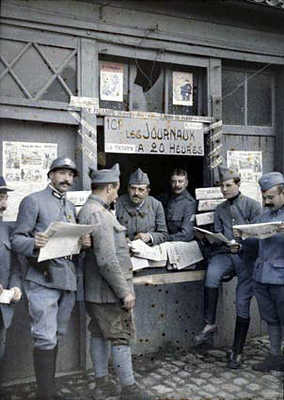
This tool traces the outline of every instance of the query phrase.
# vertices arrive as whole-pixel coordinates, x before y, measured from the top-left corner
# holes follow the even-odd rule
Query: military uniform
[[[252,264],[238,254],[232,254],[228,246],[219,246],[215,245],[210,257],[205,280],[205,310],[204,317],[206,324],[212,326],[212,332],[216,331],[215,323],[218,298],[218,288],[220,287],[223,276],[234,272],[238,278],[236,292],[236,312],[237,316],[235,330],[234,341],[228,364],[228,368],[239,368],[241,364],[241,356],[245,342],[250,322],[250,302],[253,295],[252,272]],[[253,223],[261,211],[261,205],[255,200],[243,195],[239,191],[236,195],[226,200],[217,206],[214,216],[214,231],[222,233],[226,238],[230,240],[234,239],[233,230],[233,225]],[[234,179],[240,179],[238,172],[233,170],[221,167],[220,170],[221,182],[229,182],[237,188]],[[202,331],[196,339],[200,341],[208,337],[208,332]]]
[[[38,389],[39,399],[46,399],[51,400],[59,398],[55,393],[55,382],[54,384],[58,337],[66,332],[68,324],[75,301],[75,295],[77,287],[77,280],[75,266],[71,256],[52,259],[38,263],[39,248],[35,248],[35,234],[44,232],[52,222],[59,221],[71,223],[76,223],[75,209],[72,203],[66,199],[65,194],[50,184],[44,190],[33,193],[24,198],[20,204],[16,225],[12,238],[12,248],[24,258],[24,289],[27,296],[34,350],[34,366]],[[58,171],[69,175],[71,170],[74,178],[78,173],[76,167],[72,160],[64,157],[58,157],[51,165],[48,175]]]
[[[151,400],[136,385],[133,372],[130,342],[135,336],[135,327],[132,310],[135,300],[133,285],[133,274],[128,244],[125,236],[126,228],[119,223],[117,219],[109,209],[112,202],[116,199],[120,176],[119,165],[117,164],[110,169],[97,170],[90,168],[89,175],[92,182],[92,193],[78,215],[81,224],[98,224],[92,234],[92,247],[85,252],[84,264],[85,278],[84,276],[86,308],[90,318],[89,329],[91,333],[90,346],[91,358],[93,362],[96,380],[94,395],[95,400],[103,400],[109,396],[116,395],[117,387],[110,383],[108,367],[110,355],[112,355],[113,365],[122,386],[120,400]]]
[[[250,257],[256,256],[255,264],[253,274],[253,279],[254,291],[257,301],[261,317],[267,324],[268,331],[270,342],[270,350],[271,354],[261,363],[254,365],[253,369],[264,372],[274,369],[284,371],[284,359],[281,352],[281,348],[284,325],[284,237],[283,233],[279,233],[265,239],[260,240],[252,238],[244,241],[244,253],[247,253]],[[282,174],[278,172],[272,172],[263,175],[259,180],[259,184],[263,193],[277,185],[284,186],[284,178]],[[281,207],[277,209],[266,209],[262,215],[257,219],[256,223],[263,223],[277,221],[284,223],[284,206]],[[266,200],[264,196],[265,206]]]
[[[186,189],[181,194],[177,195],[173,195],[167,194],[161,197],[161,201],[164,207],[169,235],[167,239],[169,241],[188,241],[192,240],[194,236],[193,231],[194,221],[195,219],[196,203],[194,199]]]
[[[136,234],[141,232],[150,234],[152,238],[152,244],[155,245],[159,244],[167,240],[168,236],[165,215],[161,202],[151,196],[147,196],[142,205],[137,206],[131,202],[128,194],[120,196],[116,205],[116,213],[118,221],[127,228],[127,234],[130,240],[133,240]]]
[[[12,229],[12,223],[0,222],[0,283],[4,289],[9,289],[15,287],[21,288],[21,281],[19,263],[15,256],[12,254],[11,249],[10,236]],[[5,350],[6,331],[10,327],[12,320],[14,312],[14,304],[0,304],[0,360],[3,358]]]

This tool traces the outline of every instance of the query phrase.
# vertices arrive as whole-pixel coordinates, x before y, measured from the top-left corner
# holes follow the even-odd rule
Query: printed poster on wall
[[[193,74],[191,73],[174,71],[173,74],[173,104],[176,105],[192,106],[193,104]]]
[[[41,190],[46,187],[48,181],[47,174],[51,163],[57,156],[57,144],[53,143],[13,142],[15,141],[3,141],[3,174],[8,185],[16,191],[9,192],[9,205],[8,210],[3,214],[3,219],[7,221],[15,221],[17,214],[20,202],[24,197],[32,192]]]
[[[123,64],[113,63],[109,62],[105,62],[101,64],[100,71],[100,100],[110,101],[123,102]]]
[[[262,174],[262,151],[227,151],[227,164],[228,168],[232,168],[236,169],[240,172],[241,176],[241,184],[240,189],[243,194],[256,200],[262,203],[262,198],[261,191],[258,184],[258,180]]]

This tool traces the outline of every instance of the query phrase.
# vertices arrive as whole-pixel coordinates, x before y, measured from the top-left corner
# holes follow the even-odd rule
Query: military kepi
[[[264,191],[268,190],[275,185],[284,184],[284,178],[282,173],[278,172],[269,172],[271,173],[267,173],[261,176],[259,180],[259,184],[262,191]]]
[[[223,182],[231,179],[240,178],[240,175],[238,171],[234,169],[230,168],[220,167],[219,165],[218,170],[219,174],[219,178],[220,182]]]
[[[147,173],[144,173],[139,167],[137,170],[130,175],[129,181],[129,185],[150,185],[150,182]]]
[[[13,191],[13,189],[8,187],[3,176],[0,176],[0,193],[6,192],[5,193],[8,191]]]
[[[120,168],[118,163],[117,163],[110,169],[105,169],[97,170],[90,167],[89,170],[89,176],[93,184],[94,183],[98,183],[96,184],[103,183],[115,183],[119,182],[120,172]]]

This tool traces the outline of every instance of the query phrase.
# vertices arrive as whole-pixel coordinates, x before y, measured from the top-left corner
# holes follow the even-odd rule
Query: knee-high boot
[[[53,400],[55,395],[55,371],[56,353],[56,349],[47,350],[43,350],[35,348],[33,353],[34,363],[34,368],[37,386],[38,400]]]
[[[234,335],[234,340],[227,367],[232,369],[236,369],[240,368],[242,361],[242,354],[246,339],[248,330],[249,329],[250,319],[247,319],[237,316]]]

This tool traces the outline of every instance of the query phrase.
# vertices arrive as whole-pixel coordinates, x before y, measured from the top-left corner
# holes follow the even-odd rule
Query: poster
[[[192,106],[193,104],[193,75],[192,73],[182,72],[173,72],[173,104],[175,105]]]
[[[227,151],[227,164],[228,168],[236,169],[240,172],[241,176],[241,183],[240,190],[243,194],[256,200],[262,203],[262,198],[261,191],[258,184],[258,180],[262,174],[262,151]]]
[[[100,71],[100,100],[110,101],[123,102],[123,64],[113,63],[109,62],[105,62],[101,64]]]
[[[51,163],[57,156],[57,144],[53,143],[16,142],[12,141],[3,141],[3,175],[5,178],[7,185],[14,189],[15,191],[9,193],[9,206],[7,210],[4,214],[3,219],[7,221],[15,221],[17,215],[19,203],[24,197],[32,192],[40,190],[46,186],[48,181],[47,174]]]

